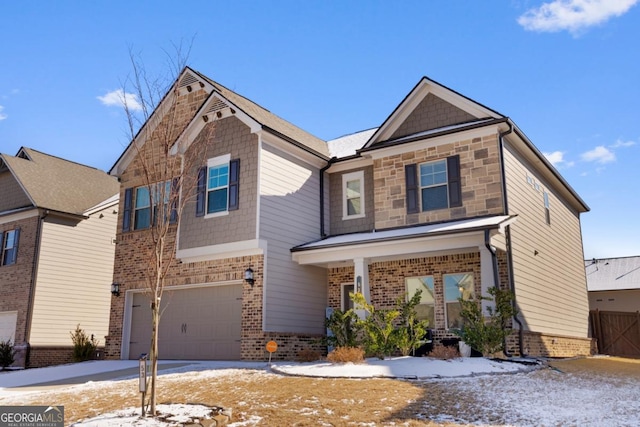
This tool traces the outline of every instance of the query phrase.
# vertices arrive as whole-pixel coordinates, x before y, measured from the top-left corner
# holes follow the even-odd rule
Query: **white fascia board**
[[[213,123],[231,116],[235,116],[246,125],[250,128],[251,133],[257,133],[262,129],[262,125],[244,112],[217,91],[213,91],[193,117],[191,121],[179,137],[176,144],[175,143],[170,152],[173,156],[179,152],[184,154],[203,129],[209,123]],[[206,113],[210,107],[216,100],[222,101],[230,107],[223,110],[220,117],[213,113]]]
[[[245,256],[260,255],[266,253],[267,244],[266,240],[255,239],[243,241],[186,249],[178,249],[176,252],[176,258],[180,260],[184,263],[188,263],[215,260]]]
[[[484,231],[475,231],[456,235],[426,236],[415,238],[359,244],[297,252],[292,253],[293,260],[302,265],[310,264],[317,265],[326,265],[330,263],[349,260],[353,260],[355,254],[362,258],[375,259],[394,257],[408,258],[414,256],[427,256],[430,252],[457,251],[468,252],[470,248],[477,249],[484,244]]]
[[[91,208],[82,213],[87,216],[94,214],[94,213],[112,206],[117,206],[119,203],[119,193],[116,194],[109,198],[103,201]]]
[[[494,124],[489,126],[456,132],[451,134],[433,137],[429,137],[411,142],[403,143],[373,150],[361,154],[364,156],[371,157],[371,159],[378,159],[401,154],[408,152],[413,152],[419,149],[424,149],[468,139],[479,138],[492,135],[496,135],[500,132],[500,128],[499,124]]]
[[[284,152],[310,165],[320,169],[327,165],[327,161],[326,161],[311,153],[301,148],[296,147],[295,145],[267,131],[262,131],[260,134],[263,144],[267,144]]]
[[[373,159],[369,157],[360,157],[350,160],[334,163],[331,166],[327,171],[329,173],[334,173],[353,170],[358,169],[362,169],[368,166],[373,166]]]
[[[11,222],[17,221],[34,217],[39,215],[39,209],[35,207],[26,207],[28,208],[23,208],[12,210],[7,211],[0,213],[0,224],[5,224]]]

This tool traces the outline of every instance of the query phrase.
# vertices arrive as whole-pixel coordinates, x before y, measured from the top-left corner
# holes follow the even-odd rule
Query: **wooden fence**
[[[640,358],[640,312],[614,312],[594,310],[590,312],[590,319],[593,336],[597,339],[598,353],[616,356]]]

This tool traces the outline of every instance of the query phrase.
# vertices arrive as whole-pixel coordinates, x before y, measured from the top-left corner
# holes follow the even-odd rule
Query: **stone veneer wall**
[[[439,145],[374,160],[375,228],[379,230],[394,227],[467,218],[486,215],[500,214],[504,212],[502,193],[502,181],[499,160],[499,147],[497,134]],[[442,209],[410,214],[406,213],[406,188],[404,167],[409,164],[417,164],[429,161],[440,160],[456,154],[460,156],[460,167],[463,207]]]

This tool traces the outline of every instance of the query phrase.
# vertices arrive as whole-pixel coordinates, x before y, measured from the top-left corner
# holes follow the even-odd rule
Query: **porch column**
[[[481,276],[481,290],[482,296],[489,296],[488,289],[495,286],[495,282],[493,266],[493,258],[492,254],[486,246],[484,245],[479,246],[480,252]],[[495,310],[495,305],[493,301],[482,300],[483,315],[488,316],[489,314],[487,308],[490,307]]]
[[[367,303],[371,304],[370,290],[368,272],[369,259],[363,258],[354,258],[354,291],[362,293]]]

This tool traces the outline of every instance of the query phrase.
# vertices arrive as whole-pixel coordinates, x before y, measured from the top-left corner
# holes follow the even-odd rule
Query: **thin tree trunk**
[[[155,417],[156,413],[156,384],[158,360],[158,342],[159,322],[160,302],[156,295],[152,304],[152,328],[151,351],[150,357],[151,359],[151,376],[150,399],[150,414]]]

